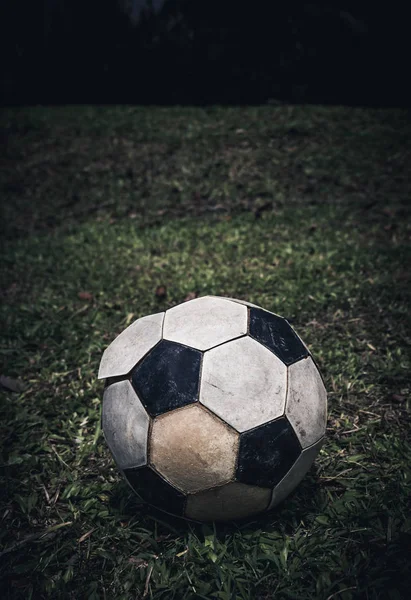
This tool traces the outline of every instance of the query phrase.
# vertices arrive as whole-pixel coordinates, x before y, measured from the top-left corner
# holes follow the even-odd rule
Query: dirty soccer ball
[[[163,312],[138,319],[120,334],[103,353],[98,376],[107,380],[103,399],[102,427],[106,441],[119,468],[134,491],[147,502],[169,513],[200,521],[237,519],[268,510],[280,502],[297,486],[312,464],[322,445],[326,425],[327,399],[321,376],[307,348],[285,319],[250,303],[222,297],[206,296],[178,305]]]

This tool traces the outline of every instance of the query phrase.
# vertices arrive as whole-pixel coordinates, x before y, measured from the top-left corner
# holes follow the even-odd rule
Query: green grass
[[[402,599],[408,597],[411,576],[409,557],[411,549],[410,287],[411,233],[408,202],[411,189],[409,141],[411,130],[405,111],[285,106],[253,108],[36,108],[5,111],[1,118],[4,146],[0,180],[3,212],[1,373],[25,382],[24,392],[0,391],[2,452],[1,469],[0,587],[3,598],[229,599]],[[322,371],[329,394],[328,438],[312,470],[290,498],[270,514],[236,523],[199,525],[178,520],[150,509],[133,496],[117,472],[99,429],[102,384],[95,379],[103,348],[132,320],[183,301],[191,293],[242,297],[287,317],[310,347]],[[157,297],[154,292],[159,285],[167,287],[167,297]]]

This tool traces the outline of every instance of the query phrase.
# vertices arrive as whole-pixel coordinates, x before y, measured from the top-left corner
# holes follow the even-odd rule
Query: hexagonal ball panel
[[[202,353],[198,351],[173,342],[163,340],[150,352],[132,372],[131,377],[132,384],[150,415],[154,417],[168,411],[193,403],[198,400],[200,370]]]
[[[264,487],[273,487],[283,478],[301,454],[301,447],[294,431],[287,419],[283,417],[258,427],[251,431],[243,433],[240,437],[240,443],[239,456],[236,477],[241,482]]]
[[[204,521],[216,521],[238,519],[246,517],[266,510],[269,504],[272,493],[270,489],[247,485],[237,482],[232,482],[225,485],[209,490],[188,496],[185,514],[187,518]]]
[[[283,414],[285,405],[286,389],[286,367],[276,356],[259,343],[247,336],[227,343],[210,350],[204,354],[203,366],[200,390],[200,402],[206,406],[238,431],[242,432],[274,419]]]
[[[230,428],[214,415],[198,404],[164,414],[154,420],[151,433],[149,454],[150,458],[150,464],[165,478],[183,492],[193,492],[202,490],[228,482],[234,477],[235,467],[238,449],[238,433]]]
[[[247,334],[247,308],[223,298],[208,296],[192,300],[167,310],[164,322],[163,339],[172,340],[200,350],[206,350],[234,338]]]
[[[127,481],[133,490],[146,502],[170,514],[183,516],[186,499],[186,496],[176,489],[166,481],[158,474],[148,467],[143,467],[139,469],[125,469],[123,473]]]
[[[323,439],[320,439],[317,443],[302,451],[302,452],[293,466],[273,490],[272,498],[270,503],[269,510],[284,500],[298,485],[309,470],[320,450],[323,443]]]
[[[265,346],[281,359],[284,364],[289,365],[309,355],[308,350],[286,320],[279,316],[262,309],[250,308],[250,317],[249,332],[251,336]]]
[[[285,414],[293,426],[303,448],[306,448],[319,440],[325,434],[327,415],[327,394],[319,372],[313,360],[309,357],[294,364],[289,367],[288,380],[288,388]]]
[[[147,461],[147,439],[150,419],[131,385],[127,379],[110,385],[104,390],[102,413],[102,429],[107,443],[119,468],[123,469],[145,465]]]
[[[134,322],[115,338],[113,342],[108,346],[104,353],[100,364],[98,378],[100,379],[121,376],[128,374],[144,355],[160,341],[162,337],[162,327],[165,313],[159,313],[140,318]]]

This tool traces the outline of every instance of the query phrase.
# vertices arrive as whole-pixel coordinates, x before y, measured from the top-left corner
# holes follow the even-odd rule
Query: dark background
[[[282,2],[253,0],[166,0],[159,10],[159,1],[141,11],[138,0],[121,0],[21,0],[3,0],[0,18],[1,57],[0,93],[4,104],[61,103],[186,103],[195,104],[218,103],[250,104],[282,101],[299,103],[312,102],[378,106],[403,106],[409,103],[409,27],[403,3],[372,3],[361,0],[347,0],[303,2],[296,0]]]

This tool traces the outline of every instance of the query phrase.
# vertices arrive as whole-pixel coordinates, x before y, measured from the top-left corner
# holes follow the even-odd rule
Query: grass
[[[410,288],[411,232],[408,203],[410,191],[410,128],[405,111],[281,106],[253,108],[157,108],[121,107],[33,108],[6,110],[1,117],[4,148],[0,179],[2,199],[2,374],[23,381],[25,390],[0,392],[2,453],[0,583],[3,598],[229,599],[404,599],[411,583],[409,558],[411,547]],[[132,320],[179,303],[192,293],[224,295],[247,299],[287,317],[310,347],[322,371],[329,394],[328,438],[312,470],[290,498],[270,514],[236,523],[199,525],[171,518],[143,505],[120,478],[99,430],[102,384],[95,379],[103,348]],[[157,286],[166,286],[168,295],[155,295]]]

